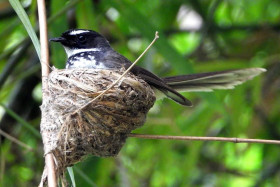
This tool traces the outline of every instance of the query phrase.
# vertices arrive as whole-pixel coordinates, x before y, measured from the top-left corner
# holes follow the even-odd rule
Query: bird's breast
[[[103,61],[100,55],[96,54],[79,53],[79,54],[74,55],[68,58],[66,66],[66,69],[75,68],[85,68],[102,69],[109,69],[109,67]]]

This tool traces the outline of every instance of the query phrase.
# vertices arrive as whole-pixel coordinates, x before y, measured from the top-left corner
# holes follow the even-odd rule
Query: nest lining
[[[107,92],[99,99],[91,103],[90,102],[104,90],[108,88],[111,84],[120,77],[123,71],[118,71],[87,69],[77,69],[73,70],[55,70],[48,76],[48,90],[47,95],[41,108],[42,112],[41,131],[43,137],[45,154],[52,152],[56,159],[56,164],[59,169],[63,169],[79,161],[86,155],[91,154],[104,157],[117,155],[125,142],[128,133],[144,124],[146,118],[146,114],[153,105],[155,100],[155,96],[153,91],[147,83],[132,74],[128,74],[116,85]],[[86,107],[80,108],[86,105]]]

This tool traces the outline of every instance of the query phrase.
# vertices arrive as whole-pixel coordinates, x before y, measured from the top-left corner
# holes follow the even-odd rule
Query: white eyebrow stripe
[[[86,33],[90,31],[87,30],[74,30],[70,32],[69,35],[75,35],[83,33]]]
[[[81,49],[71,49],[67,47],[64,47],[67,54],[68,58],[74,55],[85,52],[90,52],[101,51],[101,49],[99,48],[95,48]]]

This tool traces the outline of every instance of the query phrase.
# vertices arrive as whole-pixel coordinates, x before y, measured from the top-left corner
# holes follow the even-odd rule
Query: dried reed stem
[[[190,136],[179,136],[161,135],[154,135],[140,134],[136,134],[132,133],[127,136],[129,137],[139,138],[148,139],[156,139],[175,140],[196,141],[219,141],[224,142],[243,143],[254,143],[273,144],[280,144],[280,141],[278,140],[272,140],[258,139],[254,139],[236,138],[218,137],[208,137]]]
[[[38,0],[37,3],[38,7],[39,25],[40,35],[41,55],[42,78],[42,83],[43,101],[47,96],[47,91],[48,87],[47,82],[47,78],[49,74],[49,53],[48,48],[47,27],[47,23],[46,14],[45,1],[43,0]],[[55,167],[53,155],[49,153],[45,155],[45,162],[47,170],[48,186],[51,187],[56,187],[57,183],[56,178]],[[43,139],[46,137],[42,137]],[[46,142],[48,141],[44,141],[42,142]]]

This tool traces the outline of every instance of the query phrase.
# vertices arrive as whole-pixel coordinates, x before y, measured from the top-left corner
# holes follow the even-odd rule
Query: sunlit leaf
[[[9,0],[10,3],[16,12],[18,16],[18,17],[22,22],[32,41],[38,56],[40,59],[40,44],[35,32],[26,13],[21,4],[18,0]]]

